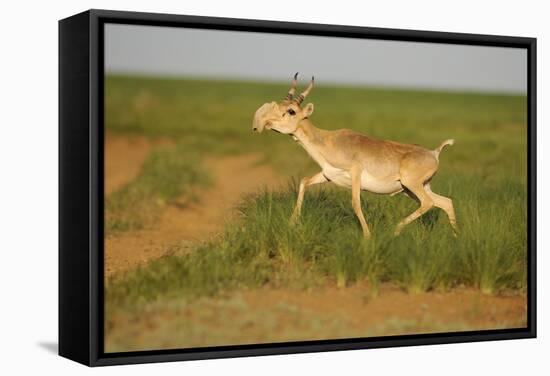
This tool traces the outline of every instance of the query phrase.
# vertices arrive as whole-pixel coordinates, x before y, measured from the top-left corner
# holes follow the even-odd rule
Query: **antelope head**
[[[256,112],[254,116],[252,129],[256,132],[261,132],[265,129],[270,129],[285,134],[293,134],[302,120],[309,117],[313,113],[314,107],[311,102],[302,108],[301,104],[313,88],[314,80],[313,76],[307,88],[300,94],[296,97],[294,97],[297,81],[297,77],[298,73],[296,73],[286,96],[281,102],[275,102],[275,101],[263,104]]]

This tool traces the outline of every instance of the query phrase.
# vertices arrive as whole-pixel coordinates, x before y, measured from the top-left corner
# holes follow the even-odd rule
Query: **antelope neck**
[[[321,134],[324,131],[314,126],[314,124],[306,118],[301,121],[298,125],[292,136],[303,145],[310,144],[322,145],[324,143]]]

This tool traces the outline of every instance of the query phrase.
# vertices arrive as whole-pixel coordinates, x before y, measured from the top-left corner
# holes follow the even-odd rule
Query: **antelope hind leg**
[[[430,209],[434,206],[434,201],[431,196],[427,192],[422,184],[415,184],[417,185],[406,186],[408,190],[414,194],[420,203],[420,207],[400,222],[397,226],[395,230],[394,235],[399,235],[404,227],[424,214]]]
[[[434,193],[431,189],[429,184],[426,184],[425,188],[427,192],[431,197],[434,202],[435,206],[443,210],[447,215],[452,228],[454,236],[458,238],[458,232],[459,234],[453,202],[450,198]]]

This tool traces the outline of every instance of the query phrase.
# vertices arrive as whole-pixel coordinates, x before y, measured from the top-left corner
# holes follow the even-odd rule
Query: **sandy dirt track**
[[[170,253],[174,246],[187,247],[196,242],[214,236],[221,231],[226,220],[235,214],[233,209],[243,195],[257,191],[265,186],[273,186],[283,182],[270,167],[257,164],[260,155],[238,155],[205,160],[205,165],[214,181],[211,187],[195,192],[198,198],[196,203],[183,207],[176,204],[167,206],[155,226],[151,229],[127,232],[105,239],[105,274],[107,278],[117,273],[127,271],[137,266]],[[141,138],[132,139],[110,136],[105,142],[106,156],[105,177],[106,195],[127,183],[137,176],[141,166],[154,145]]]

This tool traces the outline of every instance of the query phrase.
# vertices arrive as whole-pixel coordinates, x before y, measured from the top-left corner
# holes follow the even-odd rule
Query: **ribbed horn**
[[[306,89],[295,99],[294,100],[297,104],[301,104],[303,101],[305,99],[312,89],[314,84],[314,78],[313,75],[310,83]]]
[[[292,100],[294,95],[297,84],[297,80],[298,72],[296,72],[293,79],[291,83],[291,86],[285,98],[285,100]]]

